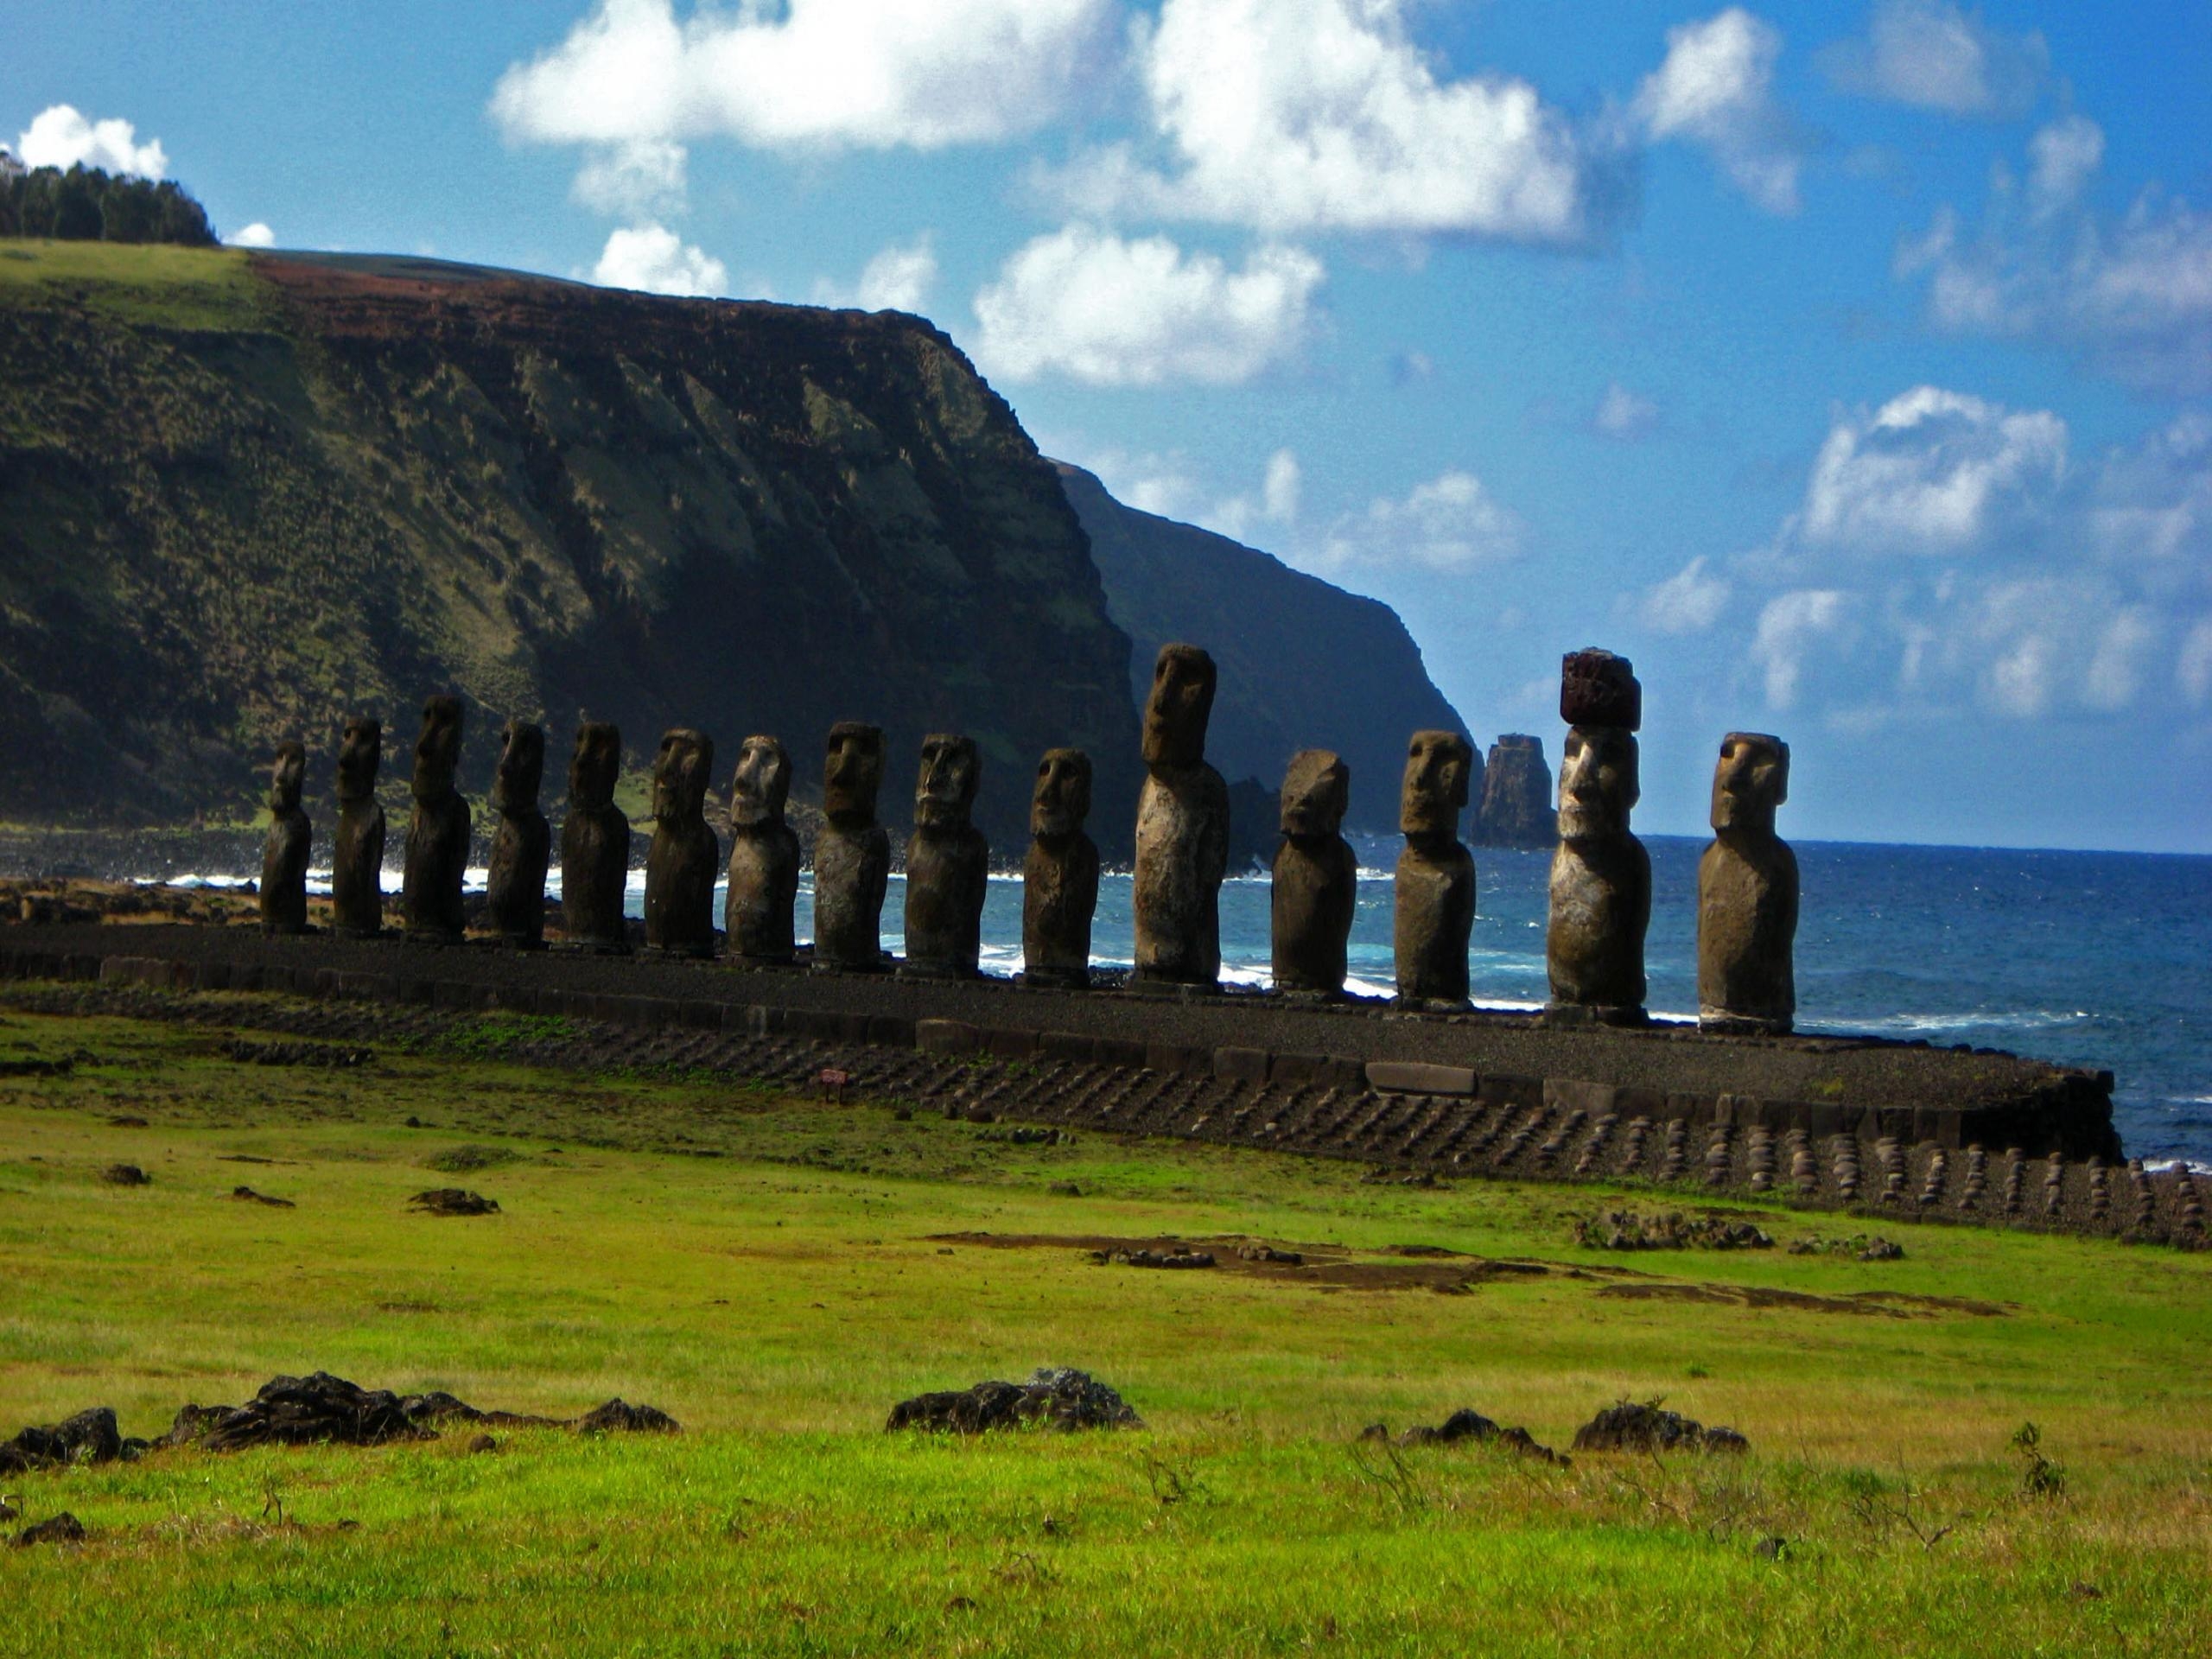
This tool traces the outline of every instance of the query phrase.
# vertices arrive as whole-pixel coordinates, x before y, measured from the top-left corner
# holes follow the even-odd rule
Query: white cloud
[[[275,245],[275,235],[270,226],[265,223],[257,221],[249,224],[226,239],[230,245],[250,248],[269,248]]]
[[[19,137],[16,152],[25,167],[67,168],[79,165],[156,180],[164,177],[168,168],[168,158],[158,138],[137,144],[134,124],[117,118],[92,122],[67,104],[50,106],[38,114]]]
[[[1524,533],[1520,518],[1497,501],[1474,474],[1454,468],[1416,486],[1403,499],[1376,498],[1363,512],[1344,514],[1334,522],[1302,562],[1325,574],[1358,567],[1421,567],[1447,572],[1509,561],[1519,553]]]
[[[686,197],[688,153],[683,145],[661,140],[636,139],[603,148],[589,157],[575,179],[571,193],[579,203],[612,215],[673,214],[683,210]]]
[[[995,142],[1033,131],[1055,118],[1090,78],[1111,36],[1114,0],[792,0],[773,6],[750,0],[728,13],[704,8],[679,22],[671,0],[603,0],[556,48],[504,73],[491,101],[491,114],[513,140],[613,146],[720,136],[770,149],[918,149]]]
[[[880,251],[865,265],[855,286],[848,289],[824,280],[815,284],[817,303],[868,311],[888,310],[922,313],[939,270],[930,237],[925,234],[907,243],[890,245]]]
[[[1842,90],[1955,115],[1999,116],[2020,114],[2032,103],[2049,64],[2048,48],[2039,32],[2017,36],[1999,33],[1947,0],[1877,0],[1866,39],[1841,41],[1821,55],[1832,79]]]
[[[1624,442],[1632,442],[1649,435],[1657,427],[1659,414],[1656,404],[1615,382],[1609,385],[1592,415],[1592,427],[1600,435]]]
[[[1163,236],[1132,241],[1080,223],[1033,239],[1007,259],[995,281],[978,293],[973,304],[980,327],[976,356],[994,374],[1018,383],[1055,373],[1095,385],[1154,386],[1179,380],[1224,385],[1244,382],[1297,354],[1313,327],[1313,296],[1325,275],[1320,262],[1299,249],[1272,245],[1255,251],[1238,272],[1211,254],[1187,254]]]
[[[1701,554],[1692,559],[1681,571],[1649,588],[1643,600],[1639,613],[1645,626],[1661,633],[1675,634],[1700,632],[1710,627],[1723,614],[1733,589],[1727,577],[1710,572],[1708,557]]]
[[[724,263],[705,254],[699,247],[683,244],[677,234],[658,224],[615,230],[610,236],[593,272],[593,280],[601,285],[677,296],[713,296],[725,293],[728,280]]]
[[[1224,493],[1200,480],[1189,455],[1181,452],[1134,454],[1116,448],[1095,450],[1076,442],[1045,445],[1096,474],[1110,493],[1127,505],[1253,544],[1268,541],[1281,546],[1297,524],[1301,493],[1301,470],[1293,450],[1279,448],[1268,460],[1257,489]]]
[[[1737,6],[1707,19],[1671,29],[1665,60],[1640,86],[1633,111],[1651,140],[1684,139],[1707,147],[1733,185],[1770,213],[1795,213],[1804,142],[1771,92],[1773,71],[1783,45],[1781,34],[1772,24]]]
[[[1154,129],[1173,159],[1166,169],[1154,168],[1126,146],[1090,152],[1045,183],[1077,213],[1103,217],[1128,211],[1239,225],[1275,234],[1332,230],[1420,234],[1464,234],[1532,243],[1581,243],[1599,229],[1604,193],[1582,137],[1526,80],[1487,73],[1444,79],[1404,27],[1410,0],[1166,0],[1156,23],[1135,32],[1135,61]]]
[[[2099,124],[2079,114],[2069,114],[2041,128],[2030,140],[2029,197],[2035,214],[2041,219],[2075,205],[2101,166],[2105,151],[2105,137]]]
[[[1834,423],[1815,464],[1798,528],[1805,542],[1875,553],[1955,554],[1970,551],[1997,531],[2040,505],[2064,473],[2068,438],[2065,423],[2050,411],[2015,411],[1977,397],[1924,385],[1902,394],[1870,416],[1841,416]]]
[[[2177,662],[2177,679],[2179,689],[2192,706],[2203,709],[2212,699],[2212,615],[2198,620],[2184,639]]]
[[[1289,448],[1281,448],[1270,458],[1262,486],[1262,515],[1274,523],[1287,524],[1296,521],[1300,502],[1301,475],[1294,454]]]
[[[1817,644],[1848,644],[1854,607],[1850,594],[1837,589],[1807,589],[1784,593],[1770,601],[1761,612],[1751,650],[1751,659],[1762,672],[1766,699],[1770,709],[1782,712],[1795,707],[1808,650]]]

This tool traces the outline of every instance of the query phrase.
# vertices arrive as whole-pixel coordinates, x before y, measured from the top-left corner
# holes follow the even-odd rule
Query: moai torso
[[[356,717],[346,721],[339,751],[336,788],[339,808],[333,849],[333,931],[342,937],[374,938],[381,931],[383,911],[381,877],[386,839],[385,816],[374,791],[381,759],[381,723],[377,718]]]
[[[1794,1022],[1794,938],[1798,918],[1799,882],[1795,853],[1774,832],[1776,810],[1787,796],[1789,749],[1779,739],[1761,734],[1732,733],[1723,741],[1714,780],[1711,820],[1716,837],[1703,852],[1699,867],[1698,968],[1700,1027],[1721,1032],[1788,1032]]]
[[[571,946],[601,952],[616,952],[628,949],[624,908],[632,834],[626,816],[613,802],[622,760],[619,728],[607,722],[585,722],[579,727],[570,767],[569,807],[562,836],[563,925],[565,938]]]
[[[469,845],[470,812],[455,784],[462,733],[462,707],[457,696],[435,696],[425,701],[410,785],[413,801],[405,851],[402,907],[410,939],[425,942],[458,943],[464,931],[463,882]]]
[[[1636,1025],[1645,1019],[1644,946],[1651,903],[1649,855],[1630,830],[1630,812],[1639,796],[1638,750],[1634,731],[1640,723],[1640,690],[1627,660],[1592,650],[1568,656],[1563,666],[1561,711],[1571,723],[1560,770],[1559,842],[1550,871],[1547,956],[1551,993],[1550,1017]]]
[[[771,735],[749,736],[741,747],[734,782],[730,814],[731,842],[725,910],[726,946],[732,956],[752,964],[790,964],[796,950],[794,915],[801,861],[799,841],[785,819],[791,772],[789,758],[779,741]]]
[[[874,816],[882,770],[883,739],[880,728],[858,722],[839,722],[830,733],[825,760],[824,798],[825,824],[815,845],[815,931],[813,967],[820,972],[875,972],[886,967],[880,940],[880,920],[889,872],[888,839]]]
[[[1334,996],[1341,995],[1347,968],[1348,939],[1357,901],[1357,858],[1340,832],[1348,798],[1348,771],[1336,753],[1307,749],[1293,757],[1281,791],[1281,842],[1272,864],[1271,903],[1272,963],[1274,989],[1290,995]]]
[[[1478,900],[1473,858],[1458,837],[1459,816],[1469,798],[1472,749],[1457,733],[1439,730],[1414,734],[1402,788],[1401,826],[1407,841],[1396,865],[1394,917],[1394,951],[1398,1000],[1409,1007],[1447,1012],[1465,1007],[1469,998],[1468,946]]]
[[[982,915],[988,891],[988,855],[985,836],[972,825],[972,806],[980,780],[980,760],[972,740],[959,734],[932,734],[924,739],[916,795],[916,827],[906,848],[904,975],[918,977],[973,977],[977,971]]]
[[[1168,645],[1160,650],[1145,716],[1143,743],[1147,775],[1138,801],[1133,891],[1135,940],[1133,985],[1217,987],[1219,973],[1218,896],[1227,862],[1228,795],[1221,776],[1204,760],[1204,743],[1216,684],[1215,665],[1205,652],[1186,645]]]
[[[303,745],[289,740],[279,745],[272,766],[268,803],[271,821],[265,844],[259,893],[261,922],[264,934],[296,935],[308,931],[305,880],[312,845],[312,828],[301,804],[306,755]]]
[[[534,723],[511,719],[504,728],[502,750],[494,778],[490,803],[496,817],[488,868],[486,920],[505,942],[523,948],[537,948],[543,944],[546,878],[550,860],[550,826],[538,803],[543,767],[544,740],[543,728]]]
[[[720,870],[720,847],[703,815],[713,754],[711,741],[690,728],[672,728],[664,734],[655,761],[653,804],[655,827],[648,853],[644,903],[645,942],[650,950],[673,955],[711,957],[715,950],[713,889]]]
[[[1031,816],[1032,842],[1024,864],[1023,947],[1025,982],[1053,988],[1084,988],[1089,985],[1091,937],[1098,891],[1099,858],[1096,847],[1083,829],[1091,802],[1092,769],[1089,757],[1080,749],[1058,748],[1047,751],[1038,769]]]

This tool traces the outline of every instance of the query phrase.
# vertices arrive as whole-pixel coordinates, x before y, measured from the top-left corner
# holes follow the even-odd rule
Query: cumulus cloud
[[[2197,620],[2186,636],[2178,656],[2177,678],[2179,690],[2193,708],[2202,708],[2212,702],[2212,615]]]
[[[1678,634],[1700,632],[1712,626],[1723,613],[1733,590],[1729,579],[1711,570],[1709,556],[1701,555],[1692,559],[1681,571],[1647,589],[1638,609],[1643,625],[1660,633]]]
[[[658,224],[618,229],[610,235],[593,272],[593,280],[601,285],[677,296],[714,296],[727,291],[728,276],[725,264]]]
[[[1841,90],[1948,114],[1993,117],[2018,115],[2031,105],[2049,64],[2048,47],[2037,31],[2018,36],[2000,33],[1948,0],[1877,0],[1867,37],[1839,42],[1822,54],[1823,67]]]
[[[1660,414],[1656,404],[1615,382],[1607,385],[1590,418],[1592,429],[1601,435],[1624,442],[1633,442],[1650,435],[1657,427]]]
[[[1758,206],[1772,213],[1795,213],[1805,143],[1772,92],[1773,69],[1783,41],[1774,25],[1740,8],[1731,7],[1707,19],[1669,29],[1666,58],[1639,87],[1632,110],[1652,141],[1684,140],[1706,147],[1730,181]]]
[[[887,245],[869,260],[855,284],[849,288],[825,280],[816,284],[815,299],[818,304],[870,311],[888,310],[922,313],[939,270],[930,236],[923,235],[907,243]]]
[[[1519,517],[1500,503],[1472,474],[1454,468],[1415,486],[1404,498],[1377,498],[1362,512],[1343,514],[1328,529],[1302,562],[1326,573],[1357,568],[1418,567],[1448,572],[1511,560],[1520,552],[1524,530]]]
[[[597,211],[614,215],[672,214],[683,209],[687,191],[688,152],[683,145],[662,140],[638,139],[603,148],[592,155],[578,172],[571,189],[575,200]]]
[[[40,112],[19,137],[16,153],[26,167],[68,168],[79,165],[154,180],[165,176],[168,159],[158,138],[138,144],[133,123],[118,118],[90,121],[71,105],[54,105]]]
[[[2085,188],[2101,167],[2105,150],[2104,132],[2095,122],[2078,114],[2069,114],[2043,127],[2031,139],[2028,146],[2031,166],[2028,186],[2031,210],[2038,219],[2075,206],[2082,197]]]
[[[1404,27],[1410,0],[1166,0],[1155,23],[1135,33],[1135,65],[1154,130],[1172,159],[1155,168],[1127,145],[1087,153],[1061,174],[1039,175],[1047,191],[1080,213],[1103,218],[1127,211],[1238,225],[1276,235],[1324,231],[1468,235],[1529,243],[1579,243],[1591,237],[1607,210],[1604,161],[1528,81],[1492,73],[1442,79]]]
[[[1056,374],[1095,385],[1154,386],[1179,380],[1222,385],[1243,383],[1297,355],[1313,326],[1314,296],[1325,274],[1319,260],[1296,248],[1270,245],[1253,251],[1238,271],[1211,254],[1188,254],[1164,236],[1130,241],[1094,226],[1077,224],[1033,239],[1015,252],[973,302],[980,330],[976,353],[989,372],[1016,383]]]
[[[1798,589],[1773,597],[1762,609],[1751,648],[1751,658],[1762,674],[1767,705],[1779,712],[1795,707],[1808,650],[1816,645],[1847,651],[1855,639],[1854,606],[1852,595],[1837,589]]]
[[[269,248],[275,245],[275,235],[270,226],[264,222],[256,221],[249,224],[225,239],[230,245],[250,248]]]

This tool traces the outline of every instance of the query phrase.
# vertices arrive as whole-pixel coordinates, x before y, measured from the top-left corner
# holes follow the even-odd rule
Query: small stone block
[[[1224,1080],[1265,1083],[1270,1058],[1267,1050],[1224,1045],[1212,1051],[1211,1069],[1213,1075]]]
[[[1525,1075],[1498,1072],[1483,1074],[1478,1091],[1480,1098],[1490,1104],[1516,1109],[1533,1109],[1545,1104],[1547,1087],[1546,1079]]]
[[[871,1015],[868,1020],[866,1040],[871,1046],[911,1048],[914,1046],[914,1022],[895,1015]]]
[[[965,1054],[975,1052],[980,1046],[980,1034],[976,1027],[965,1022],[944,1019],[924,1019],[915,1021],[914,1045],[921,1052],[944,1054]]]
[[[1147,1063],[1147,1046],[1139,1041],[1100,1037],[1094,1044],[1093,1062],[1099,1065],[1133,1070],[1143,1068]]]
[[[985,1028],[980,1033],[983,1050],[995,1058],[1026,1060],[1034,1057],[1038,1035],[1034,1031],[1012,1028]]]
[[[1304,1085],[1313,1081],[1330,1063],[1328,1057],[1316,1054],[1296,1054],[1277,1053],[1271,1059],[1268,1078],[1271,1084],[1285,1086]]]
[[[1363,1066],[1366,1084],[1379,1092],[1415,1094],[1471,1096],[1477,1092],[1478,1075],[1471,1068],[1414,1062],[1370,1061]]]
[[[1618,1091],[1614,1085],[1574,1079],[1548,1078],[1542,1084],[1542,1105],[1563,1111],[1581,1110],[1594,1117],[1614,1111]]]
[[[1047,1031],[1039,1034],[1037,1041],[1037,1052],[1039,1058],[1071,1064],[1090,1064],[1094,1059],[1095,1039],[1080,1033],[1058,1031]]]

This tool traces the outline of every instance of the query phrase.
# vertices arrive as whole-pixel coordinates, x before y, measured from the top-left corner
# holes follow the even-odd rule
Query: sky
[[[1701,834],[1718,741],[1731,728],[1777,733],[1794,753],[1783,831],[1793,837],[2212,853],[2212,5],[1880,0],[1745,6],[1423,0],[515,0],[308,8],[189,0],[85,0],[16,16],[0,62],[0,139],[30,163],[79,161],[178,180],[245,245],[414,252],[665,292],[906,309],[929,316],[968,353],[1048,454],[1093,468],[1123,501],[1224,531],[1397,609],[1472,733],[1536,732],[1556,762],[1558,658],[1592,643],[1632,657],[1645,690],[1642,830]]]

